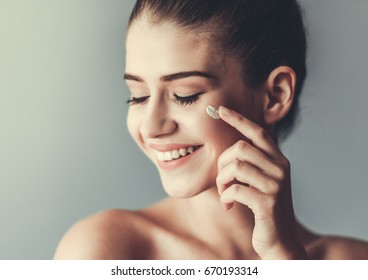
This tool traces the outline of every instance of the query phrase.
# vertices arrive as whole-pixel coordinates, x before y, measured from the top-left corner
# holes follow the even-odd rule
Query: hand
[[[261,127],[236,112],[221,106],[219,110],[221,119],[242,133],[251,143],[240,140],[221,154],[218,161],[218,175],[216,180],[221,200],[227,210],[233,207],[234,201],[250,207],[254,215],[254,228],[252,238],[253,248],[262,259],[307,259],[308,257],[304,248],[298,237],[292,202],[291,192],[290,167],[288,160],[281,152],[276,144],[267,132]]]

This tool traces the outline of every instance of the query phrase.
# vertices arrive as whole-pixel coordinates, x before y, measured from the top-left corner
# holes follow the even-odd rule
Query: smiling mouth
[[[184,148],[168,151],[163,152],[155,150],[155,151],[158,161],[165,162],[167,162],[174,161],[187,156],[193,153],[201,147],[201,145],[197,146],[192,146]]]

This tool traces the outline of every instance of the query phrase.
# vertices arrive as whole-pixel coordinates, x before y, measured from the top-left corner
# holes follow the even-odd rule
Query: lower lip
[[[157,160],[159,167],[164,170],[172,170],[177,168],[180,167],[186,163],[191,159],[201,150],[202,146],[190,154],[184,157],[182,157],[178,159],[170,161],[159,161]]]

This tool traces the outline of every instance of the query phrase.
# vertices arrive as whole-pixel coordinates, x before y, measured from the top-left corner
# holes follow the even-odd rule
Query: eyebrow
[[[206,72],[200,71],[188,71],[184,72],[180,72],[167,75],[160,77],[160,81],[163,82],[170,82],[176,80],[197,76],[198,77],[203,77],[212,80],[216,79],[216,77]],[[127,73],[124,74],[124,79],[127,80],[131,80],[139,82],[144,82],[144,81],[141,77]]]

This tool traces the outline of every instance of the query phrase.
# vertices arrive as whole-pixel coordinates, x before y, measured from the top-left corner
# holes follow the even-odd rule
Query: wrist
[[[292,248],[288,248],[285,246],[277,246],[274,248],[269,252],[263,256],[261,256],[261,259],[266,260],[306,260],[310,259],[305,249],[302,245],[303,244],[298,244]]]

